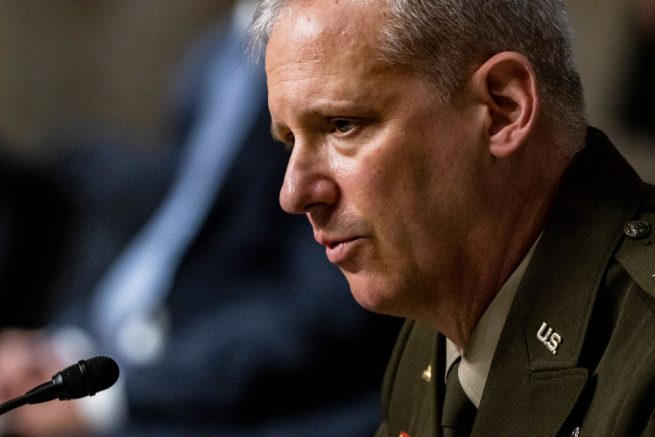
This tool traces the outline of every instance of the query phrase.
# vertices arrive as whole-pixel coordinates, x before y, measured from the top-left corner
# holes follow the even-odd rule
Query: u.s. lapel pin
[[[543,322],[537,334],[537,339],[544,344],[547,349],[554,355],[557,354],[557,350],[559,347],[563,339],[562,339],[561,335],[556,332],[545,322]]]
[[[432,369],[431,364],[428,364],[427,368],[422,372],[422,379],[427,382],[430,382],[432,377]]]

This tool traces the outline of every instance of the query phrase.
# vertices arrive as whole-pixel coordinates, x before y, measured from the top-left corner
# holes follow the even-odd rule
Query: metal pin
[[[422,379],[426,381],[427,382],[431,382],[432,372],[431,364],[429,364],[426,369],[422,372]]]

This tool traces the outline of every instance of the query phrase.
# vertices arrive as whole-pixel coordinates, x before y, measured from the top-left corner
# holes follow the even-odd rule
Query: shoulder
[[[651,296],[655,298],[655,187],[649,187],[651,195],[642,205],[640,213],[635,217],[625,223],[623,230],[625,236],[615,255],[616,261],[621,265],[636,284]]]
[[[606,431],[609,423],[616,430],[622,430],[621,435],[652,435],[644,429],[651,430],[654,423],[652,418],[655,407],[652,394],[655,386],[655,344],[652,340],[655,335],[655,202],[645,201],[638,213],[623,223],[623,238],[606,273],[604,285],[596,303],[595,315],[587,332],[587,358],[595,354],[600,360],[594,364],[594,396],[586,412],[583,426],[589,435],[598,435]]]

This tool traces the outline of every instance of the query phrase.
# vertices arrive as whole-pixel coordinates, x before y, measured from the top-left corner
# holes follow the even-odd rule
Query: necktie
[[[458,359],[448,372],[446,379],[446,386],[441,423],[444,437],[464,437],[470,435],[473,423],[477,410],[475,406],[469,399],[462,388],[458,375],[458,371],[460,360]]]
[[[171,287],[178,267],[188,247],[200,229],[231,164],[254,121],[265,89],[261,71],[257,66],[249,65],[244,57],[241,30],[232,29],[224,41],[223,50],[209,66],[207,84],[198,117],[190,134],[172,189],[152,218],[122,253],[96,288],[92,305],[91,321],[103,350],[113,354],[117,359],[134,363],[143,363],[153,360],[160,349],[165,323],[161,316],[162,303]]]

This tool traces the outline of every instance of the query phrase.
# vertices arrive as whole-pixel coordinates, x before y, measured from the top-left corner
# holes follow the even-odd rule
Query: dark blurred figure
[[[627,90],[624,105],[624,113],[627,126],[637,131],[645,133],[655,139],[655,113],[652,109],[652,103],[655,99],[655,0],[638,0],[635,9],[636,28],[634,37],[634,53],[627,80]]]
[[[70,217],[71,206],[45,165],[39,163],[22,161],[8,153],[0,153],[0,293],[3,303],[0,307],[0,326],[35,327],[44,322],[46,291],[53,280],[63,251],[64,239]],[[6,141],[0,140],[3,146],[0,150],[7,150]]]
[[[288,216],[280,210],[277,197],[288,157],[280,145],[272,144],[263,70],[246,62],[240,37],[251,16],[246,2],[238,7],[232,22],[220,27],[211,38],[192,49],[192,60],[178,85],[175,109],[182,149],[161,157],[163,165],[113,176],[110,170],[118,160],[91,169],[90,163],[110,157],[69,159],[67,166],[76,168],[68,184],[87,184],[78,195],[94,198],[75,226],[75,241],[67,255],[69,268],[62,268],[57,287],[70,297],[62,300],[47,331],[5,331],[0,340],[0,392],[5,399],[22,393],[83,354],[110,354],[119,360],[121,375],[118,386],[83,401],[57,402],[20,408],[5,416],[7,429],[17,434],[60,435],[116,434],[120,435],[371,436],[379,420],[378,387],[398,326],[398,320],[368,313],[354,304],[342,275],[327,261],[301,217]],[[148,174],[165,175],[172,156],[177,164],[171,185],[165,196],[156,189],[147,197]],[[117,241],[136,222],[146,223],[118,256],[112,256]],[[152,241],[166,226],[183,232],[159,246]],[[172,222],[169,213],[178,200],[187,209]],[[139,218],[159,199],[164,199],[147,220]],[[199,186],[187,176],[211,175]],[[129,206],[109,211],[123,199],[132,199]],[[213,152],[218,147],[223,153],[206,159],[201,150]],[[155,248],[155,259],[145,257],[143,247]],[[238,54],[239,62],[227,61],[226,53]],[[98,189],[114,201],[99,200]],[[152,273],[164,259],[162,275]],[[109,221],[99,213],[118,214]],[[127,308],[113,312],[114,303]],[[117,233],[109,224],[119,222]],[[111,189],[94,186],[106,182]],[[109,268],[101,269],[112,258]]]

